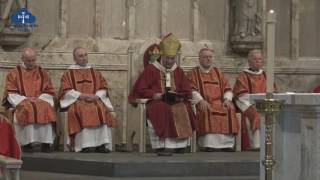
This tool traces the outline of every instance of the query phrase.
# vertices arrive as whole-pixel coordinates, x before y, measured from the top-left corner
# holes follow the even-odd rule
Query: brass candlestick
[[[281,100],[273,99],[273,93],[267,93],[266,95],[266,99],[262,100],[256,100],[256,106],[259,112],[265,114],[265,158],[262,162],[265,168],[265,180],[272,180],[273,167],[275,163],[275,161],[273,158],[273,133],[274,115],[282,109],[283,109],[284,104],[285,100]]]

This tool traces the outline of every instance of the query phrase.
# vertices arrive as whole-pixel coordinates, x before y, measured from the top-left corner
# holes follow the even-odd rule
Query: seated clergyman
[[[50,77],[46,71],[36,64],[36,52],[31,48],[25,48],[22,52],[22,63],[9,71],[6,77],[5,91],[3,101],[3,105],[7,108],[14,108],[14,118],[13,123],[17,138],[24,152],[34,152],[34,145],[37,143],[41,143],[41,152],[52,152],[52,145],[56,135],[55,130],[56,116],[54,108],[54,100],[55,92]]]
[[[157,150],[159,155],[171,155],[172,152],[183,153],[187,151],[186,149],[189,144],[189,139],[192,135],[192,131],[194,123],[194,115],[192,111],[191,106],[188,100],[191,96],[191,87],[189,82],[182,69],[177,66],[176,61],[177,53],[181,45],[177,38],[174,35],[170,34],[160,42],[160,62],[155,61],[146,66],[144,70],[136,82],[129,96],[129,100],[138,98],[143,99],[150,99],[146,106],[147,117],[147,121],[151,144],[152,148]]]
[[[61,109],[67,109],[68,117],[69,144],[73,147],[76,152],[80,151],[85,153],[92,152],[109,153],[112,149],[112,128],[115,126],[116,120],[114,116],[114,109],[109,98],[107,82],[100,72],[88,65],[88,54],[86,48],[79,47],[74,49],[73,53],[75,64],[70,66],[63,75],[61,79],[60,94],[59,96]]]

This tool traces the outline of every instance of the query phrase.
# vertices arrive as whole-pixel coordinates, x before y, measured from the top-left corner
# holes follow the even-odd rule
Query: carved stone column
[[[199,39],[199,0],[193,0],[193,7],[192,5],[193,9],[193,41],[198,41]]]
[[[297,60],[299,56],[299,21],[300,17],[299,10],[300,0],[292,0],[291,3],[291,58]]]
[[[161,37],[164,37],[167,33],[167,9],[168,4],[167,0],[162,0],[161,3],[162,6],[161,11]]]
[[[60,38],[67,38],[67,31],[68,15],[67,9],[68,7],[68,0],[60,0],[60,15],[59,22],[60,20],[59,27],[59,34]]]
[[[97,39],[102,37],[102,23],[103,17],[102,10],[103,4],[103,0],[96,0],[95,3],[95,32],[94,37]]]
[[[136,1],[134,0],[127,0],[127,11],[128,11],[127,15],[128,31],[127,30],[128,34],[128,39],[134,39],[135,35],[135,23],[136,19],[135,21],[136,12],[135,14],[136,8]]]
[[[252,49],[261,49],[263,45],[263,35],[262,30],[263,24],[262,11],[263,7],[262,1],[256,0],[231,0],[231,10],[232,14],[230,30],[230,40],[231,48],[236,52],[242,53],[246,53]]]

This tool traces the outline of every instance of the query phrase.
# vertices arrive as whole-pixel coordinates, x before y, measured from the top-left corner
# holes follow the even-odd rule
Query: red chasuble
[[[234,86],[233,92],[234,91],[235,98],[239,98],[240,96],[244,94],[248,94],[265,93],[266,91],[266,76],[264,72],[260,74],[254,74],[243,71],[239,75]],[[248,108],[244,114],[249,118],[251,125],[252,130],[255,130],[260,128],[260,116],[254,104],[252,106]]]
[[[3,105],[7,108],[11,107],[11,106],[7,99],[9,93],[15,93],[23,96],[30,97],[34,97],[38,98],[41,94],[45,93],[50,95],[55,96],[54,89],[50,78],[48,74],[42,68],[38,66],[31,70],[23,68],[23,67],[19,65],[7,73],[6,82],[4,95],[3,100]],[[15,109],[16,117],[19,125],[24,125],[36,123],[43,124],[51,123],[56,121],[55,113],[54,109],[50,104],[45,101],[38,99],[32,100],[24,99]]]
[[[137,99],[150,99],[147,104],[146,110],[147,114],[147,118],[150,120],[157,135],[161,138],[186,138],[192,136],[192,129],[195,125],[194,122],[195,118],[190,105],[188,98],[191,98],[191,90],[190,81],[186,77],[182,69],[178,67],[171,73],[171,91],[177,92],[183,96],[184,100],[183,102],[173,104],[173,105],[168,104],[162,100],[152,100],[153,95],[156,93],[165,93],[165,74],[158,69],[152,64],[147,66],[139,77],[129,95],[129,102],[133,102]]]
[[[266,75],[264,71],[260,74],[255,74],[244,71],[239,74],[239,75],[234,86],[234,87],[233,91],[236,99],[245,94],[249,94],[264,93],[266,92]],[[250,122],[251,128],[253,130],[261,129],[260,128],[260,115],[257,110],[255,105],[251,105],[245,112],[242,112],[241,126],[242,128],[242,149],[249,149],[250,147],[248,131],[247,126],[244,118],[248,118]],[[274,86],[275,91],[277,91],[277,89],[275,85]]]
[[[205,111],[201,111],[197,105],[197,120],[199,127],[198,131],[199,135],[203,135],[208,133],[225,134],[232,134],[238,132],[238,120],[237,122],[235,111],[224,107],[223,103],[224,99],[223,100],[224,93],[231,90],[228,80],[225,77],[217,68],[212,68],[209,73],[205,73],[201,71],[199,66],[191,71],[190,76],[192,82],[192,86],[193,90],[199,92],[201,95],[211,106],[210,110]]]
[[[93,102],[88,102],[84,100],[78,100],[72,104],[68,108],[68,126],[69,134],[72,135],[77,133],[81,131],[85,127],[98,127],[106,123],[108,127],[114,127],[116,122],[115,118],[111,114],[107,108],[100,99]],[[82,93],[91,94],[95,94],[99,90],[107,90],[107,83],[105,79],[100,72],[95,70],[92,67],[87,69],[70,69],[65,72],[62,77],[60,90],[59,99],[63,98],[63,97],[68,91],[73,89]]]

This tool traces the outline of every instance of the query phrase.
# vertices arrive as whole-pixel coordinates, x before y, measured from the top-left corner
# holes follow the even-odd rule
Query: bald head
[[[21,57],[22,61],[27,69],[32,69],[36,67],[36,53],[34,49],[30,48],[25,48],[22,50],[22,54]]]

